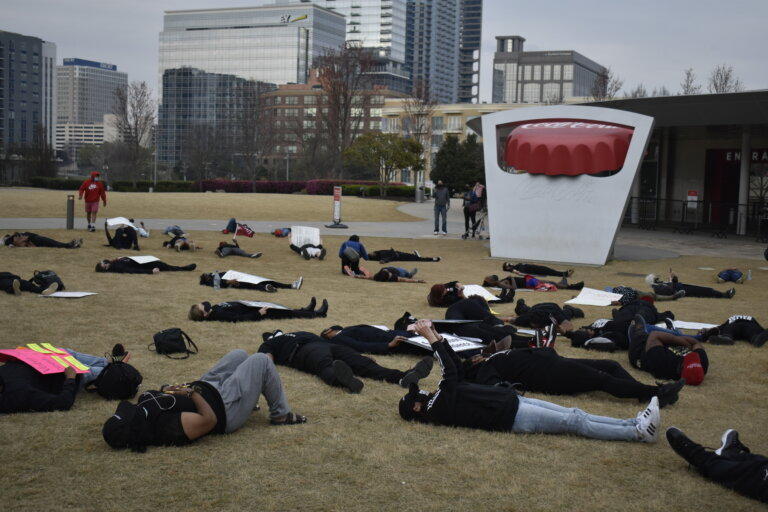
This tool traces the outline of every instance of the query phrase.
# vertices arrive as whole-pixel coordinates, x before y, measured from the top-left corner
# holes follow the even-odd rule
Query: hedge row
[[[82,181],[78,179],[52,178],[50,177],[32,177],[30,180],[30,186],[36,187],[60,190],[78,190]]]
[[[179,181],[158,181],[156,185],[149,181],[137,181],[135,188],[132,181],[110,181],[109,184],[113,191],[128,192],[148,192],[151,186],[155,192],[192,192],[196,191],[197,182],[177,180]]]
[[[215,179],[213,180],[203,180],[197,183],[195,190],[202,191],[214,191],[223,190],[230,193],[248,193],[252,192],[263,193],[281,193],[288,194],[303,191],[306,187],[306,181],[264,181],[232,180]]]
[[[353,196],[376,197],[380,196],[380,185],[342,185],[342,191],[345,196]],[[415,187],[399,184],[389,185],[386,190],[387,194],[387,197],[411,197],[415,195]]]
[[[317,195],[331,195],[333,192],[333,187],[340,185],[343,187],[345,185],[372,186],[378,185],[379,181],[347,180],[337,180],[316,179],[306,181],[306,190],[308,194]],[[394,185],[404,185],[399,182]]]

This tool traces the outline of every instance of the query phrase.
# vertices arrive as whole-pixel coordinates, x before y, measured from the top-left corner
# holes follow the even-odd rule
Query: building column
[[[669,127],[664,127],[661,131],[660,141],[661,141],[660,161],[658,181],[657,202],[657,220],[666,220],[666,207],[669,197],[668,182],[669,170],[670,148],[670,131]]]
[[[631,212],[631,216],[630,220],[631,224],[639,224],[639,201],[638,199],[640,195],[640,177],[642,165],[638,169],[633,182],[631,190],[631,206],[630,204]]]
[[[748,198],[749,188],[749,178],[751,159],[751,136],[749,126],[746,125],[742,127],[742,133],[740,165],[738,218],[737,219],[737,234],[742,235],[746,235]]]

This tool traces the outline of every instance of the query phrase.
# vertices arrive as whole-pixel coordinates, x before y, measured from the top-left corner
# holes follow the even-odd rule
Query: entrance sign
[[[543,106],[510,110],[485,115],[478,121],[470,121],[470,127],[484,135],[484,154],[492,256],[525,260],[603,265],[608,260],[628,201],[631,187],[637,173],[653,127],[653,118],[628,112],[606,108],[581,106]]]
[[[325,226],[328,228],[340,228],[342,229],[349,227],[341,223],[341,210],[342,186],[334,186],[333,191],[333,223]]]

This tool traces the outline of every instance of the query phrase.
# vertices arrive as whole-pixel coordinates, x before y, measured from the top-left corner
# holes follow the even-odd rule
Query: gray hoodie
[[[449,206],[450,202],[450,198],[449,191],[447,186],[437,186],[434,190],[434,201],[435,207],[444,206]]]

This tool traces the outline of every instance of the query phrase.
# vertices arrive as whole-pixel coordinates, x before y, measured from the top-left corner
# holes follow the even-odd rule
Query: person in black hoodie
[[[328,301],[324,299],[320,308],[315,310],[316,298],[312,297],[309,305],[299,309],[285,309],[278,307],[255,307],[238,301],[224,302],[213,305],[207,301],[195,304],[191,307],[188,316],[191,321],[220,321],[227,322],[250,321],[260,321],[266,319],[282,319],[326,317],[328,309]]]
[[[148,445],[186,445],[208,434],[232,433],[242,427],[250,417],[262,393],[266,399],[270,413],[270,424],[275,425],[292,425],[305,423],[308,418],[290,411],[279,375],[271,359],[263,354],[248,355],[246,351],[239,349],[230,352],[220,359],[213,368],[196,381],[187,384],[161,387],[160,391],[149,391],[142,394],[134,405],[127,401],[120,402],[115,414],[105,422],[102,432],[105,441],[114,449],[129,448],[135,451],[144,451]]]
[[[577,408],[565,408],[552,403],[520,396],[509,386],[490,386],[465,381],[461,362],[449,345],[442,340],[429,321],[421,320],[416,323],[416,332],[428,339],[443,370],[443,377],[435,394],[420,390],[416,384],[410,386],[409,393],[400,400],[399,413],[403,419],[448,426],[454,426],[496,431],[522,433],[575,434],[594,439],[652,442],[657,440],[660,427],[660,417],[657,398],[653,396],[647,408],[631,419],[618,419],[591,415]]]
[[[528,346],[529,338],[516,335],[516,328],[507,324],[512,321],[514,317],[497,317],[491,312],[490,307],[484,298],[477,296],[471,296],[467,299],[462,299],[449,306],[445,314],[445,320],[474,320],[478,323],[466,323],[446,324],[441,326],[447,333],[461,336],[481,339],[485,343],[497,342],[503,340],[511,342],[513,347],[519,348]]]
[[[344,387],[351,393],[359,393],[363,387],[363,382],[354,376],[359,376],[400,385],[406,387],[429,375],[432,367],[432,358],[428,357],[421,360],[411,369],[405,372],[380,366],[374,360],[347,346],[329,343],[315,334],[301,331],[290,333],[284,333],[278,330],[273,333],[263,333],[264,342],[257,351],[267,354],[276,364],[288,366],[317,376],[328,385]]]
[[[175,266],[167,264],[159,260],[145,263],[138,263],[127,256],[111,260],[105,259],[96,264],[95,271],[102,273],[106,272],[115,273],[140,274],[156,274],[162,271],[192,271],[196,269],[196,264],[192,264],[184,266]]]
[[[345,345],[362,353],[381,354],[410,353],[422,353],[423,349],[404,343],[407,338],[414,337],[415,333],[404,330],[386,330],[370,325],[361,324],[347,327],[335,325],[321,331],[321,337],[335,344]]]

